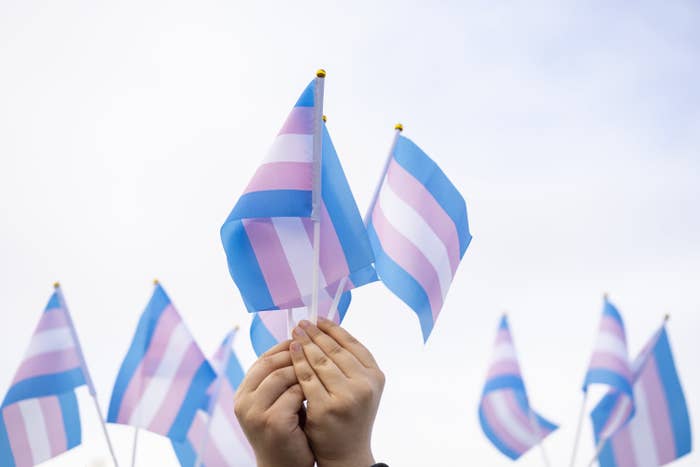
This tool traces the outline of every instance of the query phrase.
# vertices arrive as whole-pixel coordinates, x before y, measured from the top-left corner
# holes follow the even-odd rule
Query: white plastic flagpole
[[[293,313],[293,309],[289,307],[286,311],[287,332],[287,336],[290,340],[292,336],[292,331],[294,326]]]
[[[132,452],[131,467],[135,467],[136,463],[136,459],[137,445],[138,440],[139,428],[138,427],[134,427],[134,434],[132,446]]]
[[[394,128],[395,132],[391,145],[383,166],[378,182],[376,186],[363,220],[366,228],[373,211],[391,161],[400,134],[403,130],[403,126],[401,123],[397,123]],[[341,296],[348,279],[347,277],[343,277],[340,281],[328,314],[328,319],[333,320],[337,311],[337,307]]]
[[[63,295],[59,282],[55,282],[54,287],[58,295],[59,301],[65,312],[70,330],[80,361],[81,369],[85,378],[89,393],[94,403],[101,425],[114,465],[118,467],[118,463],[116,459],[111,441],[106,428],[106,424],[103,417],[102,412],[97,399],[96,392],[91,376],[88,370],[84,356],[71,315]]]
[[[232,348],[233,340],[239,328],[237,324],[226,340],[225,352],[222,361],[221,366],[218,370],[216,385],[213,392],[212,397],[209,402],[208,410],[209,416],[206,427],[206,430],[200,445],[195,463],[195,467],[201,467],[205,452],[209,442],[211,426],[216,405],[217,404],[223,379],[226,378],[226,370],[228,366],[229,360],[232,354]]]
[[[323,120],[322,122],[323,110],[324,80],[326,73],[323,69],[319,69],[316,74],[316,80],[314,90],[314,102],[315,108],[313,150],[312,206],[311,219],[313,223],[313,252],[312,275],[312,289],[311,306],[309,320],[316,325],[318,314],[319,290],[320,264],[320,212],[322,196],[321,190],[322,160],[322,152]]]
[[[576,456],[584,417],[588,393],[584,391],[584,393],[580,408],[580,411],[577,426],[572,454],[571,453],[570,467],[573,467],[575,464]]]

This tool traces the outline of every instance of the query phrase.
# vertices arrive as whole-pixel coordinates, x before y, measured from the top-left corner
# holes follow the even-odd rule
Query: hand
[[[374,462],[371,447],[371,433],[385,380],[383,374],[369,351],[346,331],[331,321],[319,319],[318,327],[304,320],[294,329],[290,352],[296,375],[307,400],[307,411],[304,429],[319,467],[370,467]]]
[[[258,467],[311,467],[314,463],[314,457],[304,432],[300,426],[300,415],[303,415],[303,393],[296,376],[288,349],[290,341],[285,341],[274,347],[264,354],[253,364],[236,392],[234,410],[237,418],[255,453]]]

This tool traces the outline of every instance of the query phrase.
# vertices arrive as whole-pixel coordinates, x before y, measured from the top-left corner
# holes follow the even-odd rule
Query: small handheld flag
[[[444,303],[449,288],[461,260],[472,238],[469,229],[465,201],[457,189],[432,159],[410,140],[397,133],[394,146],[379,193],[374,204],[368,227],[369,236],[376,260],[375,265],[377,274],[383,283],[418,315],[424,340],[428,339]]]
[[[119,371],[112,394],[107,421],[144,428],[177,441],[184,440],[197,411],[206,399],[206,391],[215,378],[215,372],[205,358],[162,286],[156,282],[153,294],[140,319],[133,340]]]
[[[538,414],[530,407],[506,316],[502,316],[494,346],[492,359],[479,406],[479,418],[482,429],[487,437],[499,451],[513,460],[517,459],[534,446],[538,444],[558,427]]]

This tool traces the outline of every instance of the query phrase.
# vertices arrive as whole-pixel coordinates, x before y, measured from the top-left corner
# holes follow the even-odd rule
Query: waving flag
[[[81,441],[81,429],[79,411],[74,389],[87,383],[82,356],[74,329],[57,283],[56,288],[42,314],[23,359],[2,404],[2,418],[0,422],[0,466],[32,466],[77,446]]]
[[[590,384],[604,384],[621,394],[613,399],[608,399],[608,404],[612,404],[607,409],[612,416],[608,417],[606,425],[601,427],[600,436],[605,439],[611,436],[631,418],[634,412],[634,403],[632,387],[632,372],[630,367],[625,330],[621,315],[611,302],[605,296],[603,313],[600,324],[598,337],[595,343],[593,353],[584,381],[583,390],[587,391]]]
[[[181,466],[186,467],[196,466],[198,458],[202,466],[211,467],[252,467],[256,465],[254,454],[234,414],[234,393],[244,376],[244,372],[232,349],[233,339],[235,335],[234,331],[227,335],[212,359],[212,366],[217,370],[217,379],[213,382],[208,391],[209,400],[203,409],[197,411],[195,418],[184,442],[172,444]]]
[[[633,364],[634,376],[634,384],[633,388],[636,410],[630,422],[606,441],[602,434],[605,426],[609,424],[608,419],[615,416],[610,410],[624,393],[617,391],[610,391],[594,409],[591,415],[596,443],[604,441],[598,457],[601,467],[636,467],[664,465],[690,452],[692,447],[692,440],[689,416],[682,387],[676,369],[665,326],[661,327],[642,351]]]
[[[256,313],[251,324],[250,331],[250,339],[256,354],[259,356],[278,343],[283,341],[289,338],[289,332],[287,320],[287,314],[277,311],[262,311]],[[333,319],[337,324],[341,323],[350,304],[351,298],[351,292],[345,292],[341,296],[337,306],[337,313],[334,314]],[[307,307],[293,308],[293,326],[302,319],[309,319]],[[319,316],[327,318],[331,302],[326,300],[320,304],[319,312]]]
[[[492,359],[479,406],[479,416],[482,429],[487,437],[500,452],[512,459],[517,459],[555,430],[557,426],[542,417],[530,408],[515,349],[508,325],[507,317],[503,316],[500,323],[494,347]]]
[[[277,137],[266,159],[257,171],[221,228],[221,236],[231,275],[250,311],[259,311],[302,307],[311,304],[313,261],[313,220],[320,220],[320,301],[331,300],[342,278],[349,278],[343,290],[348,290],[375,280],[372,252],[363,223],[327,130],[321,119],[322,99],[320,95],[318,78],[310,83],[299,99]],[[320,201],[316,210],[314,203],[320,189]]]
[[[144,428],[177,441],[184,440],[197,410],[206,399],[206,390],[215,378],[215,373],[199,348],[161,285],[156,283],[154,292],[140,320],[130,347],[120,369],[113,389],[107,421]]]
[[[376,259],[376,271],[383,283],[418,315],[424,340],[428,338],[438,317],[456,270],[471,240],[465,202],[459,192],[437,165],[414,142],[398,134],[393,151],[379,195],[373,209],[368,228],[369,236]]]

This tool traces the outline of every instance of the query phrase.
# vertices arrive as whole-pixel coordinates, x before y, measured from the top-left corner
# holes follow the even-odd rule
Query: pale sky
[[[355,291],[345,326],[372,350],[388,378],[373,436],[375,457],[394,466],[464,465],[503,466],[511,464],[482,434],[476,412],[499,316],[507,309],[532,406],[562,427],[544,442],[554,467],[568,464],[581,396],[580,389],[606,291],[624,316],[632,356],[670,313],[668,329],[695,433],[700,429],[700,217],[697,205],[700,200],[700,6],[695,2],[490,2],[249,2],[132,2],[0,0],[0,298],[2,302],[0,389],[5,393],[56,280],[62,283],[105,413],[115,377],[157,276],[207,355],[211,354],[231,325],[243,327],[235,348],[245,367],[255,359],[247,334],[250,318],[228,273],[218,231],[298,97],[318,67],[326,68],[325,105],[329,130],[361,211],[367,207],[396,123],[441,166],[466,198],[473,240],[464,257],[431,338],[423,345],[416,315],[378,282]],[[106,449],[87,390],[79,389],[84,444],[46,466],[108,465]],[[144,434],[139,443],[139,465],[177,466],[166,438]],[[130,460],[132,428],[108,426],[121,464]],[[591,426],[585,422],[578,465],[585,465],[593,454]],[[541,466],[541,454],[534,449],[517,462],[522,466]],[[674,465],[689,466],[700,463],[697,451]]]

